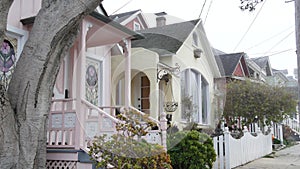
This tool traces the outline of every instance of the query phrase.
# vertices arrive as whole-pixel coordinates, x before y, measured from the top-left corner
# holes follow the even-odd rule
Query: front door
[[[134,90],[133,96],[134,98],[133,102],[135,107],[141,111],[147,114],[150,114],[150,98],[149,100],[150,92],[150,82],[148,78],[145,74],[141,73],[137,74],[133,80],[132,86]]]
[[[141,111],[146,113],[149,114],[150,114],[150,102],[149,98],[150,92],[150,82],[148,78],[146,77],[148,76],[142,76],[141,79],[141,98],[140,96],[141,102]]]

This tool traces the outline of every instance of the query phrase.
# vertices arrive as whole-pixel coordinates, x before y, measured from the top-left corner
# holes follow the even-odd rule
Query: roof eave
[[[131,40],[143,39],[145,38],[142,34],[131,30],[114,21],[103,15],[99,13],[94,11],[90,13],[90,16],[94,17],[94,18],[99,20],[116,28],[120,30],[125,33],[126,33],[132,37]],[[23,25],[30,25],[34,23],[36,16],[32,16],[34,17],[25,18],[20,20]]]

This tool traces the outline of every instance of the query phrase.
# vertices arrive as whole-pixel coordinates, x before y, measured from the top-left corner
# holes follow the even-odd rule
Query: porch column
[[[123,48],[125,59],[125,107],[128,109],[131,105],[131,41],[127,39],[124,39],[120,44]]]
[[[76,66],[76,74],[74,74],[74,75],[76,79],[76,86],[75,90],[76,96],[76,112],[77,120],[75,126],[75,148],[78,149],[84,146],[85,135],[84,134],[84,114],[81,101],[85,96],[85,73],[86,53],[86,37],[89,26],[87,22],[83,19],[81,26],[81,31],[78,48],[78,56]]]

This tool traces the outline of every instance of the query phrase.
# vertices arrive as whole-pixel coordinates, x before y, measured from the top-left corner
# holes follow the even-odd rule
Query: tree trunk
[[[20,169],[45,168],[46,158],[46,122],[50,107],[53,88],[59,68],[64,57],[69,51],[78,34],[79,25],[83,18],[99,5],[100,0],[43,0],[41,9],[36,17],[35,21],[28,40],[25,45],[22,53],[12,77],[7,93],[7,98],[3,93],[0,97],[5,105],[0,111],[3,118],[7,114],[6,123],[0,123],[0,132],[4,133],[3,138],[1,136],[0,159],[0,164],[1,168],[16,168]]]

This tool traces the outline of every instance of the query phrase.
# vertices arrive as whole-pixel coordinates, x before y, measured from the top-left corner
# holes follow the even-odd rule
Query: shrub
[[[164,149],[163,147],[157,144],[151,144],[145,141],[142,137],[146,135],[148,130],[156,125],[145,115],[141,115],[133,110],[117,115],[122,122],[116,124],[116,129],[118,134],[113,135],[112,137],[108,137],[105,135],[95,137],[95,139],[90,147],[89,155],[93,158],[92,159],[96,164],[98,168],[103,167],[107,168],[112,166],[116,169],[172,169],[170,157]]]
[[[213,163],[216,159],[216,154],[213,145],[212,139],[206,134],[195,131],[182,131],[168,136],[168,147],[172,147],[168,151],[169,156],[170,154],[172,167],[175,169],[212,169]]]
[[[114,166],[115,169],[172,169],[170,162],[170,157],[165,151],[161,145],[155,144],[151,144],[142,139],[138,141],[131,138],[120,135],[113,135],[108,142],[105,136],[101,136],[97,137],[93,144],[90,148],[89,155],[93,157],[93,161],[97,163],[97,167],[104,167],[106,168],[110,165]],[[97,161],[101,158],[102,160]]]

